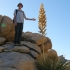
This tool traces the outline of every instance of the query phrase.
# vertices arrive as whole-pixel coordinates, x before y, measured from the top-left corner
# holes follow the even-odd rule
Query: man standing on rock
[[[32,18],[32,19],[26,17],[25,13],[22,11],[23,4],[21,3],[20,3],[17,5],[18,7],[19,8],[14,11],[14,18],[15,30],[15,34],[14,41],[14,45],[21,45],[20,40],[21,42],[21,37],[23,28],[24,18],[27,20],[31,20],[35,21],[37,19]]]

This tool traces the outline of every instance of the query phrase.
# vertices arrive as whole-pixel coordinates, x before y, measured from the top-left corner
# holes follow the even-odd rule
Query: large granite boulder
[[[14,29],[14,25],[12,19],[6,16],[2,16],[4,17],[0,18],[0,23],[1,21],[0,26],[0,36],[4,37],[4,39],[5,37],[7,41],[13,41],[14,37],[14,33],[15,33]],[[1,16],[0,15],[0,17],[1,17]]]
[[[0,68],[1,66],[0,70],[32,70],[36,70],[35,63],[34,65],[35,60],[29,55],[24,53],[14,52],[2,52],[4,53],[0,53]],[[5,68],[6,68],[7,69],[5,69]]]
[[[41,45],[47,42],[48,38],[47,40],[47,37],[43,37],[42,35],[38,33],[26,32],[24,33],[22,33],[22,39],[20,40],[24,41],[28,41],[36,44],[37,45]]]
[[[2,37],[0,37],[0,45],[4,44],[4,43],[6,39]]]

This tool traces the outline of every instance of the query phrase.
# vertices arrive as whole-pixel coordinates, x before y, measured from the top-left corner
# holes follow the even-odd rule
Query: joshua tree
[[[39,14],[39,15],[38,28],[40,29],[39,33],[41,33],[43,37],[43,39],[46,34],[46,16],[43,3],[42,3],[40,7]],[[42,44],[43,48],[43,55],[44,53],[44,44]],[[43,40],[44,42],[44,39]]]

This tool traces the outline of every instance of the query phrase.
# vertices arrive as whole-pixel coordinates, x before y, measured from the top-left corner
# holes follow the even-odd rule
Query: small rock
[[[5,48],[0,46],[0,54]]]
[[[32,37],[32,33],[31,32],[27,32],[23,33],[22,31],[22,38],[21,39],[22,41],[27,40],[27,39]]]
[[[47,53],[48,57],[53,60],[58,61],[58,56],[57,52],[53,49],[49,49]]]
[[[13,51],[23,53],[29,53],[30,52],[29,48],[28,48],[25,46],[20,46],[22,47],[18,46],[16,46],[11,50]]]
[[[32,50],[30,50],[30,54],[35,58],[38,58],[39,54],[36,52]]]

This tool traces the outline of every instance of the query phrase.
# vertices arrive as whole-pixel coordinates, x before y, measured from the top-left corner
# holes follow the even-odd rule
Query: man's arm
[[[25,20],[31,20],[35,21],[37,19],[33,18],[27,18],[24,12],[24,16]]]
[[[26,18],[25,16],[25,20],[34,20],[30,18]]]
[[[25,17],[26,20],[31,20],[35,21],[37,19],[34,18],[30,19],[32,18],[27,18]]]

